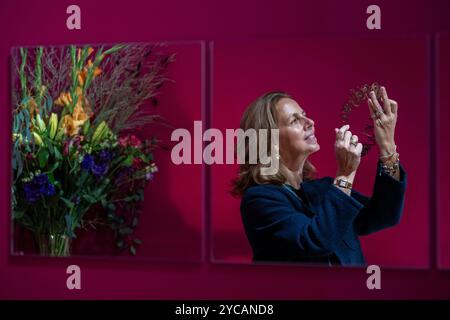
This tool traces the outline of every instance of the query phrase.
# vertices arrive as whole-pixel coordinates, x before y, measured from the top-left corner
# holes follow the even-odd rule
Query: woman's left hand
[[[371,116],[374,122],[374,128],[375,138],[382,155],[386,155],[395,152],[395,130],[398,113],[398,105],[395,100],[389,99],[385,87],[381,87],[381,91],[382,95],[381,100],[383,107],[380,104],[376,97],[375,93],[372,90],[369,94],[368,104]]]

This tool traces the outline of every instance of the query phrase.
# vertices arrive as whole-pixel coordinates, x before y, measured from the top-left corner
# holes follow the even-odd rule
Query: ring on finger
[[[381,111],[377,110],[376,113],[376,117],[379,118],[380,118],[383,113]]]
[[[357,138],[354,137],[356,136],[352,136],[350,140],[350,144],[356,147],[358,143]]]

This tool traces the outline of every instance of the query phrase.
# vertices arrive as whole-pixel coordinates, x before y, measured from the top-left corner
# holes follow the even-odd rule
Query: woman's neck
[[[286,183],[290,185],[296,189],[299,189],[301,184],[303,180],[303,166],[305,161],[302,161],[300,165],[298,165],[288,166],[282,163],[280,165],[280,170],[281,168],[283,174],[286,178]]]

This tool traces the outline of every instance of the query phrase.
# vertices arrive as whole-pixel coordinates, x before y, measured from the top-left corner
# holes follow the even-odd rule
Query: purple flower
[[[83,160],[81,164],[82,169],[92,172],[96,178],[101,178],[106,172],[108,168],[106,163],[105,162],[112,157],[111,153],[105,150],[103,150],[98,154],[96,156],[96,160],[98,161],[95,161],[93,156],[88,154],[84,156]]]
[[[107,171],[107,167],[106,164],[102,164],[102,163],[100,164],[94,164],[92,167],[92,173],[98,178],[102,177],[106,172]]]
[[[38,184],[42,186],[43,186],[49,183],[48,176],[45,174],[40,174],[34,177],[34,181]]]
[[[39,174],[34,177],[33,180],[24,184],[24,191],[26,200],[30,203],[34,203],[44,196],[51,196],[55,194],[55,189],[53,184],[49,180],[47,174]]]
[[[48,189],[46,185],[41,185],[39,186],[38,187],[39,193],[42,195],[46,195],[47,193],[47,189]]]
[[[37,189],[32,182],[31,182],[24,184],[24,191],[27,202],[32,203],[33,203],[39,200],[40,196],[40,195]]]
[[[46,193],[45,195],[47,196],[51,196],[55,194],[55,189],[53,184],[49,183],[47,186]]]
[[[87,171],[91,171],[95,177],[99,178],[103,176],[107,172],[109,163],[113,157],[113,153],[105,149],[96,154],[95,157],[89,154],[85,155],[81,164],[82,168]]]
[[[109,151],[105,149],[98,153],[98,160],[100,160],[102,162],[108,162],[112,160],[113,156],[112,152]]]
[[[87,171],[91,170],[95,163],[94,164],[94,159],[90,154],[86,154],[83,159],[83,160],[81,164],[82,169],[86,170]]]

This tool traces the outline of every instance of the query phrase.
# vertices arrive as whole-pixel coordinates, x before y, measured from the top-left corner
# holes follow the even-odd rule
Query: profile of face
[[[306,116],[306,113],[295,100],[288,98],[281,98],[276,105],[277,119],[277,123],[279,130],[279,152],[283,163],[289,166],[292,165],[297,165],[311,154],[319,150],[320,146],[317,141],[315,134],[314,121]]]

